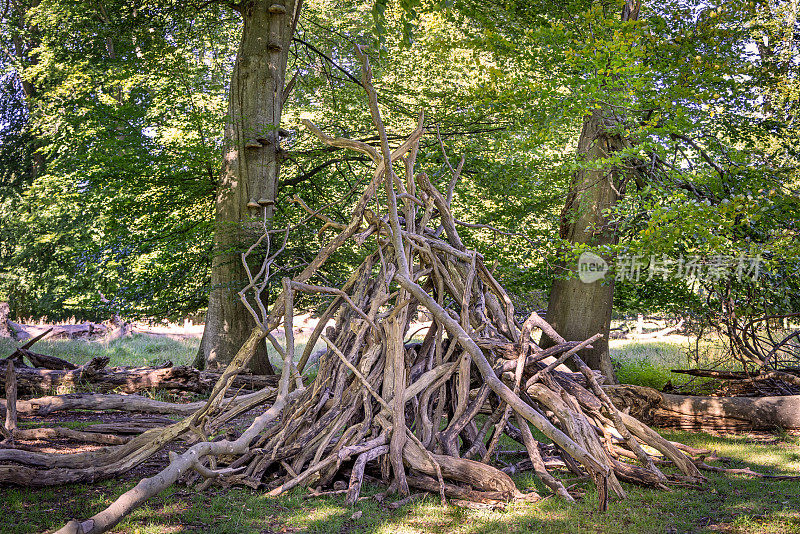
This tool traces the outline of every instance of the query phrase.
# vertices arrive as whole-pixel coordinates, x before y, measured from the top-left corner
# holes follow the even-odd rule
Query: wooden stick
[[[357,459],[353,467],[345,501],[345,505],[353,505],[359,498],[366,465],[369,461],[389,452],[389,446],[385,445],[381,445],[360,454]]]
[[[17,428],[17,387],[16,376],[13,361],[9,360],[7,364],[5,380],[6,408],[5,429],[12,437],[14,432]]]
[[[527,421],[518,414],[515,415],[531,462],[535,473],[552,491],[569,502],[574,502],[573,498],[559,480],[554,477],[547,471],[539,450],[538,445],[531,432]]]

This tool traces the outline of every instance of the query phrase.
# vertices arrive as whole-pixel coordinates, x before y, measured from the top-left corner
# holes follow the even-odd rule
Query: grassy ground
[[[239,489],[213,489],[200,493],[184,487],[171,488],[134,513],[114,531],[122,533],[249,533],[268,534],[282,532],[366,533],[452,533],[519,532],[676,533],[681,532],[800,533],[800,483],[787,481],[764,481],[735,476],[711,475],[706,489],[675,488],[672,492],[654,491],[626,485],[630,498],[613,502],[608,513],[598,513],[596,499],[590,486],[583,501],[571,506],[551,497],[537,504],[513,504],[505,512],[469,511],[452,506],[442,506],[431,496],[393,511],[371,498],[350,507],[344,506],[342,497],[303,499],[302,489],[280,498],[268,498],[261,492]],[[0,487],[0,533],[42,532],[59,526],[73,517],[86,517],[110,504],[117,496],[134,485],[137,478],[115,481],[86,486],[75,485],[41,490]],[[733,467],[748,466],[763,473],[800,473],[800,435],[716,436],[700,433],[663,432],[668,438],[699,447],[712,449],[735,460]],[[109,355],[112,365],[149,365],[171,360],[177,365],[191,363],[199,340],[179,340],[140,335],[108,344],[67,341],[39,342],[37,350],[81,363],[94,356]],[[686,366],[686,359],[679,345],[661,342],[613,344],[612,349],[623,381],[659,387],[671,378],[668,368]],[[515,477],[521,490],[535,488],[545,495],[549,493],[529,474]],[[0,356],[11,352],[14,346],[0,339]],[[374,495],[381,488],[367,487],[364,495]]]
[[[676,488],[671,492],[649,490],[627,485],[628,499],[613,502],[608,512],[598,513],[596,499],[590,486],[584,500],[572,506],[551,497],[536,504],[514,504],[505,511],[468,511],[452,506],[442,506],[431,496],[393,511],[370,498],[352,507],[344,506],[342,497],[303,499],[302,489],[280,498],[268,498],[262,493],[243,489],[214,490],[198,493],[184,487],[171,488],[136,511],[114,530],[126,534],[193,533],[269,534],[281,532],[336,533],[521,533],[525,532],[652,533],[722,532],[737,533],[800,533],[800,483],[785,481],[764,481],[735,476],[712,475],[705,489]],[[0,488],[0,531],[11,534],[43,531],[57,527],[74,516],[81,517],[97,512],[134,484],[133,480],[122,483],[108,482],[91,486],[71,486],[42,490]],[[769,473],[797,473],[800,468],[800,436],[714,437],[706,434],[668,432],[665,436],[696,446],[716,449],[718,453],[735,459],[735,466],[746,466]],[[530,475],[521,475],[515,479],[521,489],[536,487],[543,494],[547,493]],[[370,486],[365,493],[370,496],[380,490]],[[351,519],[359,511],[361,518]]]
[[[697,385],[708,380],[670,372],[671,369],[706,368],[715,368],[720,360],[724,358],[722,345],[719,340],[704,339],[700,342],[699,361],[690,360],[687,355],[690,342],[695,343],[690,338],[678,335],[673,335],[657,340],[609,340],[610,354],[616,370],[618,379],[621,383],[646,386],[661,390],[669,382],[676,387],[691,381]],[[727,361],[725,369],[740,370],[739,364]]]
[[[135,335],[107,343],[101,341],[69,340],[45,340],[37,342],[31,350],[65,359],[75,364],[80,365],[89,361],[94,357],[109,356],[111,366],[138,366],[157,365],[169,359],[175,365],[190,365],[195,357],[200,341],[194,338],[178,339],[140,334]],[[18,344],[9,338],[0,338],[0,357],[4,357],[14,351]]]

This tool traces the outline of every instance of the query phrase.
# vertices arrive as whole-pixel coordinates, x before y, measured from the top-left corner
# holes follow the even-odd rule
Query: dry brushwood
[[[108,531],[138,505],[192,471],[208,483],[239,484],[265,489],[273,497],[298,486],[346,489],[347,502],[357,502],[366,477],[379,477],[404,498],[415,488],[439,493],[440,497],[492,506],[514,499],[538,500],[537,493],[522,494],[508,475],[488,463],[500,435],[505,432],[522,442],[536,474],[559,496],[572,500],[567,488],[548,471],[554,453],[576,474],[594,480],[604,510],[611,495],[625,496],[620,480],[661,488],[673,480],[700,483],[704,477],[680,448],[627,414],[620,413],[601,388],[599,378],[581,362],[578,352],[595,338],[577,343],[565,340],[545,352],[537,346],[532,335],[540,330],[558,336],[535,312],[520,326],[508,295],[486,267],[480,254],[465,247],[450,208],[458,168],[445,195],[415,165],[424,121],[393,151],[388,144],[366,56],[357,48],[362,64],[362,79],[380,141],[379,149],[356,141],[327,136],[311,123],[305,125],[327,145],[364,152],[375,164],[374,174],[345,225],[313,212],[338,232],[295,279],[283,279],[283,291],[268,312],[261,298],[277,254],[269,249],[277,230],[268,230],[242,257],[251,281],[240,295],[259,325],[228,368],[204,407],[176,425],[134,438],[94,470],[76,456],[55,465],[38,456],[46,476],[60,469],[61,474],[108,475],[187,431],[196,433],[198,441],[182,454],[172,454],[170,464],[156,476],[144,479],[91,519],[70,522],[58,532],[87,534]],[[213,441],[206,438],[239,403],[222,404],[222,394],[265,336],[284,357],[276,399],[237,439]],[[298,292],[332,298],[320,324],[334,317],[336,326],[325,332],[316,328],[302,355],[295,352],[293,333],[294,298]],[[340,289],[313,285],[310,279],[331,254],[346,243],[366,250],[364,260]],[[9,481],[20,468],[34,473],[39,466],[20,454],[14,459],[0,457],[0,480]],[[328,344],[313,381],[304,386],[300,374],[317,340]],[[421,343],[406,343],[410,321],[423,309],[434,318]],[[659,463],[673,463],[683,475],[664,475],[644,445],[659,451]],[[580,378],[557,367],[569,359],[580,369]],[[535,440],[530,424],[555,444],[547,448]],[[257,252],[266,256],[260,268],[252,271],[248,262]],[[282,324],[286,335],[282,345],[271,333]],[[477,417],[488,403],[493,413],[486,419]],[[488,450],[484,441],[491,434]]]

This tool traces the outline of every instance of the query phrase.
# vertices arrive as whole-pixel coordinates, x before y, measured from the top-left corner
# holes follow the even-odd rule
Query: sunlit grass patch
[[[700,345],[701,361],[692,361],[688,355],[688,337],[685,342],[665,341],[643,341],[611,340],[609,351],[620,383],[646,386],[661,390],[668,382],[676,386],[681,385],[693,380],[697,383],[708,381],[708,379],[698,379],[687,375],[672,373],[670,369],[682,369],[704,367],[715,367],[715,359],[719,357],[721,348],[718,343],[703,340]]]
[[[141,334],[136,334],[108,343],[98,340],[87,341],[82,339],[64,340],[44,340],[37,342],[31,350],[61,358],[77,365],[85,364],[95,357],[110,357],[109,366],[145,366],[158,365],[168,360],[175,365],[191,365],[199,345],[199,340],[193,338],[179,339]],[[7,338],[0,338],[0,357],[4,357],[14,351],[19,343]]]
[[[93,340],[89,341],[81,339],[65,340],[43,340],[36,343],[32,350],[64,359],[77,365],[82,365],[96,357],[106,357],[110,359],[109,366],[156,366],[170,360],[174,365],[192,365],[201,341],[196,338],[175,338],[137,333],[108,343],[101,340]],[[8,338],[0,338],[0,358],[10,354],[21,344]],[[308,338],[304,336],[297,336],[295,348],[296,360],[300,359]],[[267,349],[271,361],[278,369],[283,359],[268,342]],[[324,347],[324,343],[318,342],[311,353]]]
[[[670,368],[685,367],[687,358],[681,347],[670,343],[631,343],[618,348],[610,348],[611,356],[615,363],[617,378],[622,383],[640,385],[660,389],[669,381],[675,381],[681,377],[670,372]]]

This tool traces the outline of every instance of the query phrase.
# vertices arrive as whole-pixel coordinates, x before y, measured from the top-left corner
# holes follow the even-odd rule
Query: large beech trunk
[[[602,105],[585,117],[578,144],[578,159],[585,167],[575,173],[562,214],[560,233],[562,238],[573,244],[587,244],[592,248],[617,242],[617,233],[614,224],[603,214],[617,202],[619,194],[623,194],[627,171],[611,166],[597,164],[630,145],[630,140],[611,130],[624,126],[625,117],[619,114],[620,108]],[[614,283],[613,274],[606,273],[606,278],[587,283],[576,278],[576,264],[564,265],[568,277],[557,278],[552,285],[546,318],[562,336],[569,340],[585,339],[596,333],[602,333],[604,337],[582,353],[582,358],[593,369],[601,370],[609,382],[617,382],[608,351],[608,342],[613,301]],[[625,0],[621,15],[622,22],[638,20],[642,0]],[[554,340],[545,337],[542,341],[545,348],[554,344]]]
[[[279,128],[281,119],[287,58],[300,7],[301,0],[249,0],[236,5],[243,19],[242,39],[237,54],[229,91],[228,119],[225,130],[222,177],[218,190],[216,204],[214,255],[212,265],[212,287],[204,332],[195,366],[217,368],[227,366],[256,325],[237,295],[247,282],[247,276],[240,259],[241,255],[260,233],[262,223],[272,221],[281,156]],[[262,341],[249,367],[255,374],[272,374],[273,370],[267,357],[266,345]]]
[[[608,336],[610,328],[614,286],[613,273],[588,284],[576,277],[577,268],[575,264],[564,265],[566,278],[559,278],[553,281],[546,318],[560,335],[568,340],[581,340],[602,332],[603,338],[594,343],[592,349],[583,349],[581,356],[591,368],[602,371],[609,381],[616,381],[608,350]],[[616,171],[604,168],[580,170],[576,173],[563,211],[560,231],[561,237],[573,244],[587,244],[593,248],[616,242],[617,236],[612,222],[605,217],[604,211],[612,207],[618,201],[619,177]],[[604,110],[597,110],[585,119],[578,146],[578,154],[584,164],[591,166],[593,162],[607,158],[627,145],[623,138],[608,131],[609,125]],[[556,343],[545,336],[542,340],[543,349]]]

